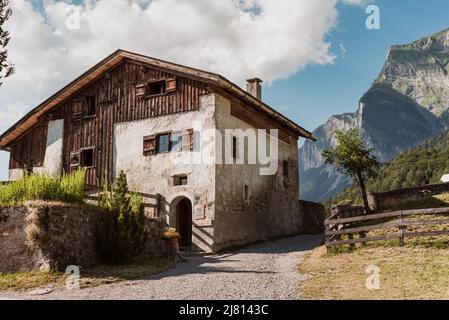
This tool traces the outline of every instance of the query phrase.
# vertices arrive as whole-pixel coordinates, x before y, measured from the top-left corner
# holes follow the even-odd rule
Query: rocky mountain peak
[[[406,45],[395,45],[390,48],[383,68],[371,87],[361,98],[358,110],[354,113],[350,113],[332,116],[327,122],[314,131],[314,136],[318,138],[318,143],[307,141],[300,150],[301,187],[300,191],[302,199],[317,201],[325,200],[335,195],[352,182],[338,174],[332,167],[325,165],[321,154],[325,149],[335,145],[334,135],[336,130],[346,130],[350,128],[359,128],[365,140],[372,147],[376,150],[376,156],[383,162],[389,161],[401,151],[418,145],[432,137],[438,135],[449,126],[449,29],[447,29]]]

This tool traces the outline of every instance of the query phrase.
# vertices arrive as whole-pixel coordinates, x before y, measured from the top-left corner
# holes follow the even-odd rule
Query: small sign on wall
[[[206,218],[205,211],[205,207],[201,206],[203,205],[198,205],[196,206],[195,207],[195,220],[202,220]]]

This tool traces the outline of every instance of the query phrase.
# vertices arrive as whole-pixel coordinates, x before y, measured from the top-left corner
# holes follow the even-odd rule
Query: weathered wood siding
[[[63,167],[66,172],[70,171],[70,152],[84,148],[95,147],[94,167],[87,170],[86,184],[95,186],[102,182],[105,176],[112,181],[113,151],[113,127],[114,123],[141,119],[199,109],[199,96],[208,93],[205,83],[172,74],[127,61],[118,66],[55,108],[51,111],[53,119],[64,119],[64,138]],[[177,83],[176,91],[147,98],[136,97],[136,86],[146,82],[173,78],[176,77]],[[36,136],[31,131],[11,145],[11,163],[10,168],[19,168],[16,163],[23,159],[29,159],[28,152],[37,153],[36,147],[32,141],[37,141]],[[72,109],[74,101],[82,100],[87,96],[96,96],[96,115],[78,120],[72,120]],[[45,153],[45,148],[39,154]],[[135,143],[143,143],[141,140]]]
[[[11,146],[10,159],[10,163],[9,165],[10,169],[30,169],[34,167],[42,166],[45,155],[47,132],[47,125],[44,123],[36,126],[30,130],[23,136],[16,140]]]

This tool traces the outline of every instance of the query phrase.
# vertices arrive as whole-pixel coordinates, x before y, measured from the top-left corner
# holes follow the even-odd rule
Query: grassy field
[[[402,248],[398,247],[369,247],[356,250],[352,252],[328,255],[324,246],[312,251],[300,265],[298,271],[302,274],[307,274],[307,279],[300,283],[302,293],[312,299],[362,300],[405,299],[409,300],[432,299],[449,300],[449,251],[442,249],[407,246]],[[366,285],[367,276],[366,268],[371,265],[377,266],[380,270],[380,290],[367,290]]]
[[[449,300],[449,236],[436,236],[407,239],[404,247],[399,247],[399,240],[380,241],[363,245],[358,245],[354,248],[343,246],[335,248],[328,253],[325,247],[321,247],[314,250],[308,255],[298,269],[300,273],[307,274],[307,279],[301,283],[301,292],[305,293],[309,298],[320,299],[360,299],[364,300],[399,299],[440,299]],[[427,199],[411,202],[389,210],[396,210],[419,209],[443,207],[449,207],[449,194],[443,194]],[[367,290],[366,285],[367,276],[366,268],[373,265],[380,269],[381,286],[379,290]],[[447,224],[437,226],[424,226],[408,227],[407,231],[432,231],[449,229]],[[440,220],[448,217],[440,215],[423,216],[418,215],[407,217],[409,221],[430,220]],[[368,232],[368,237],[397,232],[398,228],[392,228],[388,230],[379,230]],[[376,224],[390,221],[386,218],[382,221],[376,221]]]
[[[163,259],[153,260],[153,261],[125,266],[114,266],[102,265],[85,269],[81,269],[81,276],[80,285],[81,289],[122,281],[133,280],[142,278],[162,272],[168,269],[171,265],[167,260]],[[64,285],[68,275],[60,273],[34,272],[19,272],[17,273],[0,273],[0,291],[11,291],[26,290],[53,285],[56,287]]]
[[[32,289],[52,284],[57,285],[63,285],[67,276],[59,273],[53,273],[41,272],[35,271],[37,272],[28,272],[6,273],[0,273],[0,291],[8,291],[25,290]]]

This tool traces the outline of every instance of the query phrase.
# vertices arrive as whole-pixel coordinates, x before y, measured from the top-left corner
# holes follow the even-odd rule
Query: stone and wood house
[[[157,215],[169,225],[177,228],[182,235],[182,246],[195,248],[210,252],[237,245],[301,233],[305,214],[299,201],[298,142],[299,137],[313,139],[312,134],[261,101],[261,79],[250,79],[246,91],[219,75],[125,51],[119,49],[28,113],[0,137],[0,149],[10,152],[9,180],[17,180],[26,171],[56,175],[86,167],[86,186],[97,191],[105,181],[112,182],[120,170],[125,171],[130,186],[137,191],[158,196],[160,200]],[[223,134],[229,129],[276,129],[278,138],[278,170],[273,175],[259,175],[262,164],[227,164],[220,162],[201,162],[193,164],[184,160],[201,148],[201,140],[195,128],[199,125],[203,131],[210,129]],[[232,149],[235,154],[241,141],[232,138]]]

